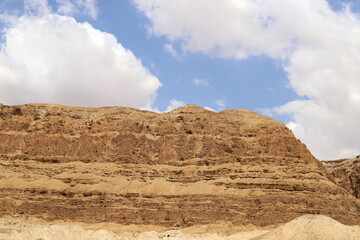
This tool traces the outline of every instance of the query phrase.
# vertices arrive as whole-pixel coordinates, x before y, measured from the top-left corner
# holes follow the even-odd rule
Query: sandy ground
[[[0,240],[65,240],[161,240],[175,239],[178,240],[206,240],[210,239],[215,240],[305,240],[360,240],[360,226],[346,226],[328,217],[320,215],[305,215],[276,228],[267,230],[256,230],[240,232],[226,236],[212,233],[193,234],[175,230],[160,232],[151,231],[140,233],[130,233],[128,232],[117,235],[111,231],[103,230],[86,230],[77,224],[39,224],[16,220],[0,219]]]

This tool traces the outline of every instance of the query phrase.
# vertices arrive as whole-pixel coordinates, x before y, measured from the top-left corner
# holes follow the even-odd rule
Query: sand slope
[[[257,230],[246,232],[241,232],[227,236],[222,236],[213,233],[195,234],[184,233],[177,230],[172,230],[164,232],[157,232],[153,231],[135,234],[129,233],[125,233],[118,235],[106,230],[93,231],[91,230],[85,230],[79,225],[54,225],[56,224],[47,225],[33,224],[16,220],[0,220],[0,239],[12,239],[35,240],[41,239],[46,240],[104,240],[164,240],[168,239],[185,240],[193,240],[191,239],[204,240],[210,239],[217,240],[309,240],[360,240],[360,226],[346,226],[328,217],[320,215],[305,215],[271,230]]]
[[[318,240],[360,240],[360,226],[347,226],[340,223],[328,217],[320,215],[304,215],[277,228],[261,236],[254,238],[253,240]]]

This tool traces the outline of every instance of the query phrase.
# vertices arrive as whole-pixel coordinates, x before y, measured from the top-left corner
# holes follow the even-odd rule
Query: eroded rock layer
[[[54,105],[29,104],[18,106],[0,106],[0,215],[39,217],[48,221],[61,220],[92,223],[97,222],[113,222],[123,224],[136,224],[164,226],[168,228],[181,227],[225,221],[236,225],[249,224],[260,226],[285,222],[305,214],[324,214],[346,224],[360,224],[360,205],[358,200],[336,185],[321,163],[315,159],[303,144],[281,123],[247,110],[228,110],[216,113],[191,104],[168,113],[160,114],[128,108],[111,107],[107,108],[77,108]]]
[[[344,159],[328,161],[324,161],[322,162],[328,171],[335,178],[336,183],[347,190],[356,197],[360,199],[360,155],[355,159]]]

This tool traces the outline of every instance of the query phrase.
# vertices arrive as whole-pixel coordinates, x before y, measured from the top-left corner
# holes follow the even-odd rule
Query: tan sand
[[[141,233],[125,233],[118,235],[106,230],[84,230],[80,225],[74,224],[37,224],[16,220],[0,219],[0,239],[13,240],[21,239],[24,240],[89,240],[184,240],[210,240],[284,240],[360,240],[360,226],[346,226],[328,217],[320,215],[305,215],[276,228],[269,230],[256,230],[245,232],[239,232],[231,235],[225,236],[214,233],[207,233],[197,234],[187,233],[176,230],[161,232],[150,231]],[[207,230],[212,231],[212,229]]]

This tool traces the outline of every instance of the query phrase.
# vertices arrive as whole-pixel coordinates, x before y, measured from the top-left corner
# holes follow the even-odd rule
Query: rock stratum
[[[322,162],[328,171],[333,176],[335,180],[338,185],[344,188],[350,193],[356,197],[360,199],[360,156],[356,157],[358,158],[352,159],[344,159],[328,161],[324,161]]]
[[[191,104],[163,114],[121,107],[91,108],[78,108],[55,105],[28,104],[16,106],[0,105],[0,216],[41,218],[46,221],[60,221],[90,223],[114,223],[124,225],[134,224],[172,229],[223,222],[238,226],[243,225],[264,226],[287,222],[305,214],[323,214],[345,224],[360,224],[360,201],[338,185],[325,168],[293,134],[284,124],[247,110],[228,110],[216,113]]]

